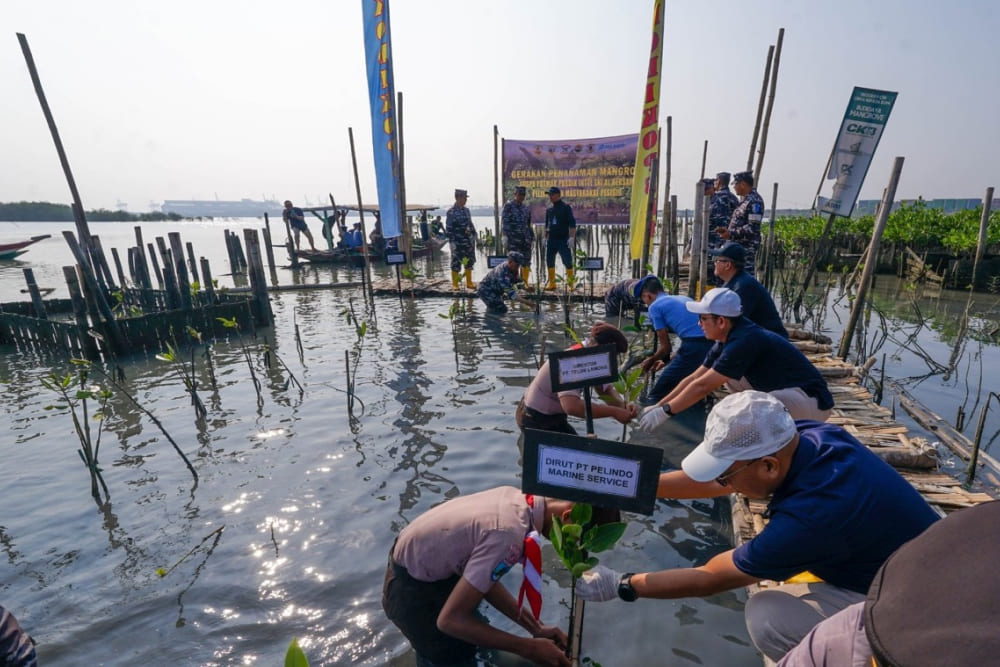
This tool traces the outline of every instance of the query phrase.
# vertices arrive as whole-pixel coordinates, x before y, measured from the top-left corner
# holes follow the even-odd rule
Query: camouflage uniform
[[[446,231],[451,247],[451,271],[460,272],[466,269],[472,269],[475,262],[475,249],[476,233],[468,207],[455,205],[446,212]],[[463,257],[468,260],[464,267],[462,261]]]
[[[727,227],[732,217],[734,210],[739,206],[740,202],[736,195],[726,186],[725,189],[716,192],[711,196],[709,215],[709,234],[708,249],[715,249],[721,247],[724,242],[715,230],[720,227]]]
[[[484,301],[490,312],[497,313],[505,313],[508,309],[503,300],[505,296],[512,298],[516,293],[514,285],[520,281],[517,271],[511,271],[506,261],[490,270],[487,274],[479,283],[476,294]]]
[[[608,322],[613,322],[620,314],[623,319],[627,319],[632,312],[636,314],[645,309],[645,305],[636,296],[635,292],[639,279],[627,279],[617,283],[608,289],[605,295],[605,317]]]
[[[746,250],[746,261],[743,269],[750,275],[754,275],[754,263],[756,254],[761,243],[761,225],[764,209],[764,201],[755,189],[751,189],[734,211],[728,225],[729,239],[737,242]]]
[[[501,216],[502,224],[502,233],[506,237],[507,247],[507,252],[514,251],[520,252],[525,258],[525,266],[530,267],[532,249],[534,238],[534,233],[531,223],[530,209],[527,205],[511,200],[504,205]]]

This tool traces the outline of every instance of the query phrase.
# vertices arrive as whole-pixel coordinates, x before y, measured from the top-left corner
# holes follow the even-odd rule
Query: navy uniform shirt
[[[531,225],[530,209],[527,205],[511,200],[504,205],[501,216],[502,226],[502,232],[507,239],[509,249],[519,250],[526,245],[529,249],[534,237]]]
[[[721,285],[739,294],[743,310],[743,315],[760,326],[781,336],[786,339],[789,337],[772,298],[762,284],[744,271],[740,270],[727,282]]]
[[[703,365],[731,379],[746,378],[754,390],[766,392],[795,387],[801,388],[806,394],[816,399],[819,410],[827,410],[833,408],[834,400],[823,377],[798,348],[782,337],[757,325],[744,316],[735,322],[725,342],[716,342],[707,355]]]
[[[710,220],[709,233],[709,247],[717,247],[721,245],[721,240],[715,230],[720,227],[727,227],[732,217],[734,210],[739,206],[740,202],[738,198],[728,188],[715,192],[712,196],[710,201],[709,222]]]
[[[755,253],[761,242],[761,223],[765,206],[763,200],[756,190],[751,190],[734,210],[728,225],[729,239],[739,243],[751,254]]]

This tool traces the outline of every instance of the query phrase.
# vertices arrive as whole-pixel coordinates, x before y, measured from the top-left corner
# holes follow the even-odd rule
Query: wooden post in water
[[[23,272],[32,303],[35,317],[39,319],[48,320],[46,308],[39,288],[34,276],[32,269],[25,267]]]
[[[148,256],[153,266],[158,283],[158,289],[163,290],[165,289],[163,276],[159,265],[154,247],[152,243],[147,243]]]
[[[92,259],[90,255],[91,243],[91,238],[80,196],[65,153],[58,130],[51,112],[34,63],[32,54],[25,35],[16,32],[36,94],[39,101],[57,151],[58,156],[72,196],[79,242],[85,251],[83,258],[84,263],[92,269]]]
[[[353,135],[353,131],[350,126],[348,130],[351,155],[359,213],[362,229],[363,250],[365,258],[363,270],[363,280],[368,284],[368,292],[369,298],[373,299],[373,291],[367,235],[364,219],[364,211],[357,165],[355,146]]]
[[[99,237],[93,235],[89,242],[90,253],[95,273],[98,280],[98,284],[107,289],[114,290],[115,286],[113,278]]]
[[[703,239],[705,239],[703,214],[704,196],[704,189],[703,184],[700,179],[696,184],[695,206],[689,272],[688,296],[697,300],[699,292],[698,280],[701,273],[703,250]]]
[[[174,263],[163,237],[156,237],[157,248],[158,248],[163,265],[162,269],[164,281],[164,290],[166,294],[166,306],[168,310],[179,309],[182,307],[182,303],[176,275],[174,267]]]
[[[142,287],[146,289],[152,289],[151,276],[147,260],[146,250],[144,244],[141,226],[137,225],[134,228],[137,247],[137,266],[141,266],[141,270],[143,278]]]
[[[670,222],[671,230],[671,241],[670,250],[672,258],[670,278],[672,282],[672,288],[670,292],[675,295],[679,293],[679,275],[680,253],[680,247],[678,243],[677,232],[678,217],[677,212],[677,195],[671,195],[670,206],[671,218]]]
[[[817,242],[816,251],[810,259],[807,267],[806,274],[793,305],[793,309],[797,315],[803,301],[805,293],[810,285],[820,259],[825,253],[825,242],[829,235],[832,228],[835,217],[835,213],[830,213],[820,237]],[[889,206],[891,209],[891,201]]]
[[[412,246],[413,238],[411,220],[407,214],[406,207],[404,164],[403,119],[403,92],[397,92],[397,133],[399,181],[400,227],[403,237],[403,243],[401,247],[407,254],[408,260],[412,262]]]
[[[500,200],[499,151],[498,142],[499,134],[498,127],[495,123],[493,127],[494,141],[494,217],[494,230],[495,246],[494,251],[496,255],[502,254],[501,232],[500,221]]]
[[[119,284],[123,290],[126,286],[127,282],[117,248],[112,247],[111,251],[113,260],[119,280]]]
[[[663,221],[660,236],[660,251],[657,274],[663,276],[672,270],[674,259],[675,236],[671,223],[671,216],[668,209],[672,202],[670,192],[671,176],[672,126],[672,116],[667,116],[666,122],[665,167],[665,177],[663,201]]]
[[[765,289],[770,292],[773,285],[773,277],[775,242],[775,232],[776,202],[778,190],[778,184],[776,181],[773,186],[773,190],[769,223],[768,234],[765,247],[765,259],[763,276]]]
[[[67,286],[77,327],[81,334],[78,342],[80,346],[80,352],[86,359],[93,359],[97,357],[99,352],[96,340],[86,333],[90,326],[87,310],[87,305],[82,293],[76,267],[72,266],[64,266],[62,269]]]
[[[99,287],[91,265],[87,263],[85,251],[78,243],[72,231],[64,231],[63,234],[77,262],[88,293],[92,295],[97,309],[111,340],[111,346],[115,353],[125,349],[126,344],[110,306],[107,301],[103,292]]]
[[[179,232],[169,232],[168,236],[170,243],[171,256],[173,260],[173,267],[177,282],[178,293],[181,307],[185,310],[189,311],[193,308],[191,293],[191,287],[185,260],[184,250]]]
[[[770,120],[774,102],[784,32],[784,28],[780,28],[774,54],[774,60],[770,80],[770,88],[768,101],[761,133],[760,142],[756,165],[754,172],[755,183],[759,183],[766,146]]]
[[[258,316],[256,322],[257,326],[271,326],[273,322],[273,314],[271,310],[263,267],[263,262],[260,250],[260,243],[256,229],[244,229],[244,239],[246,244],[248,259],[248,274],[254,299],[258,304]]]
[[[759,137],[761,124],[766,97],[768,83],[770,75],[772,60],[774,53],[774,46],[770,45],[768,51],[761,88],[758,107],[755,124],[752,136],[746,168],[747,171],[751,171],[753,166],[753,160],[756,149],[757,141]]]
[[[994,188],[991,186],[987,188],[984,200],[979,230],[970,286],[970,294],[974,291],[977,282],[980,263],[985,248],[987,237],[987,232],[993,197],[994,192]]]
[[[875,225],[869,247],[868,255],[848,322],[841,339],[838,355],[842,360],[846,360],[854,332],[861,313],[864,309],[867,291],[877,262],[880,243],[890,212],[904,161],[904,157],[896,157]]]
[[[204,287],[208,300],[208,305],[213,305],[217,303],[217,298],[215,292],[215,288],[210,267],[209,262],[205,257],[200,258],[201,272],[204,277]]]
[[[187,254],[187,264],[193,283],[200,283],[197,263],[191,242],[185,242],[185,247]]]
[[[265,250],[268,261],[268,265],[273,273],[276,268],[276,264],[274,256],[272,239],[268,213],[264,211],[264,216],[265,226],[263,230],[263,236],[265,244]]]

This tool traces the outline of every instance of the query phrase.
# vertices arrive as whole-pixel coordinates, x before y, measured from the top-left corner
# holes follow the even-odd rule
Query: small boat
[[[50,233],[31,237],[30,240],[12,243],[0,243],[0,261],[5,260],[11,260],[28,251],[28,246],[40,241],[51,237]]]
[[[301,260],[313,263],[332,264],[340,264],[358,267],[364,266],[365,262],[365,255],[361,249],[349,250],[339,248],[335,248],[331,250],[323,250],[301,249],[295,251],[297,258]],[[369,257],[375,257],[369,253]]]

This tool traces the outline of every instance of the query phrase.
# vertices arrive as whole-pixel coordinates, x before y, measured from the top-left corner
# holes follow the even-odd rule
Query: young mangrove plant
[[[96,501],[101,502],[100,492],[103,491],[105,500],[109,499],[109,492],[98,464],[99,449],[106,407],[111,395],[111,391],[98,385],[88,385],[89,369],[89,362],[80,363],[75,359],[70,361],[78,368],[76,373],[69,373],[61,377],[52,373],[39,379],[42,385],[59,396],[57,403],[45,406],[44,410],[66,410],[71,415],[75,432],[81,446],[77,451],[88,470],[91,478],[91,493]],[[97,401],[100,407],[93,415],[89,415],[88,400]],[[91,419],[98,422],[96,434],[92,433],[90,423]]]
[[[354,309],[354,300],[352,296],[347,307],[341,311],[341,316],[345,317],[348,324],[354,327],[357,338],[353,368],[350,359],[349,351],[345,349],[345,368],[348,399],[347,406],[349,416],[353,416],[353,408],[355,400],[360,401],[355,394],[355,384],[357,368],[361,353],[361,344],[368,330],[368,322],[359,320]],[[365,405],[361,403],[363,412]]]
[[[174,344],[166,343],[167,351],[156,355],[156,359],[170,364],[179,376],[191,398],[191,403],[194,407],[196,412],[196,419],[204,419],[207,415],[207,411],[197,392],[198,384],[195,374],[195,353],[193,345],[190,352],[190,370],[181,358],[177,349],[177,343],[171,329],[171,334]],[[201,340],[200,333],[188,326],[187,333],[195,340]]]
[[[247,363],[257,398],[258,407],[263,405],[263,397],[261,391],[261,383],[257,377],[249,350],[240,331],[236,318],[230,318],[218,317],[217,319],[225,328],[235,330],[244,358]]]

